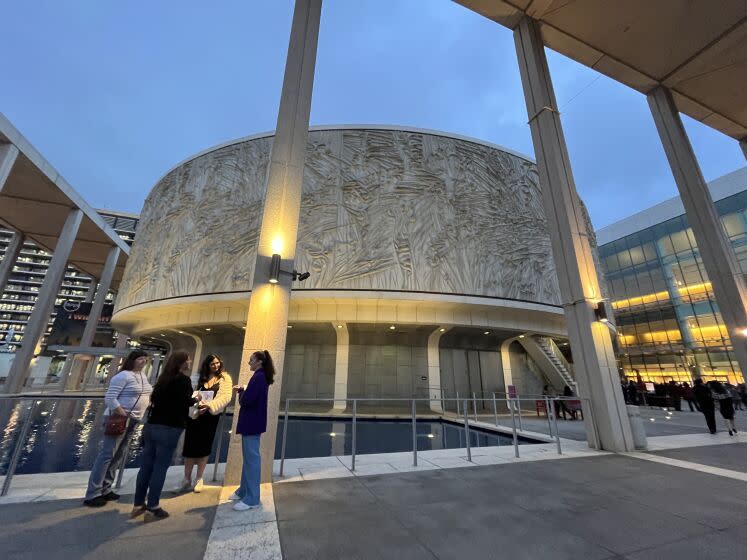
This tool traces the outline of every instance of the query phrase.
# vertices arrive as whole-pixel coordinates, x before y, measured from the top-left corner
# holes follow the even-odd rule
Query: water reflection
[[[16,470],[17,474],[48,473],[90,470],[100,447],[103,435],[103,399],[62,398],[57,400],[42,400],[36,409]],[[286,448],[286,458],[293,458],[350,455],[352,451],[352,422],[344,419],[293,418],[289,420]],[[412,451],[412,424],[408,421],[359,420],[357,422],[356,449],[358,454]],[[0,475],[5,475],[15,445],[31,408],[31,400],[9,402],[0,400]],[[445,422],[418,421],[417,426],[417,445],[419,451],[465,447],[463,427]],[[511,445],[513,441],[508,437],[480,431],[471,430],[471,447]],[[127,467],[139,467],[141,459],[141,425],[133,437]],[[230,421],[225,421],[221,462],[226,460]],[[279,422],[275,458],[279,459],[281,453],[283,422]],[[182,458],[177,452],[172,464],[183,464]],[[214,461],[214,451],[209,460]]]

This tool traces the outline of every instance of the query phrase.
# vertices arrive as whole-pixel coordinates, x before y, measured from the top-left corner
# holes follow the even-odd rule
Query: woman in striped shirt
[[[104,434],[102,447],[94,463],[89,479],[84,505],[91,507],[100,507],[113,500],[117,500],[120,496],[111,490],[117,470],[125,460],[125,451],[138,423],[142,421],[144,413],[149,403],[152,387],[143,371],[148,359],[147,353],[139,349],[131,352],[125,360],[121,370],[112,378],[104,397],[106,408],[104,415],[104,423],[112,414],[129,416],[125,431],[121,434],[110,436]]]

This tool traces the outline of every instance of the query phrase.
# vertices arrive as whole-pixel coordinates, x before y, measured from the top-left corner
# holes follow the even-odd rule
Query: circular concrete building
[[[569,368],[554,340],[565,338],[564,320],[535,164],[525,156],[483,142],[432,131],[387,127],[316,127],[309,132],[295,269],[312,273],[307,281],[293,283],[282,393],[292,397],[423,397],[436,394],[490,394],[514,383],[522,392],[539,392],[544,382],[559,387],[570,381]],[[230,142],[196,155],[172,169],[154,186],[144,205],[136,237],[117,298],[113,322],[117,328],[145,340],[158,339],[173,348],[188,348],[199,358],[209,352],[221,354],[230,371],[238,371],[273,134],[263,134]]]

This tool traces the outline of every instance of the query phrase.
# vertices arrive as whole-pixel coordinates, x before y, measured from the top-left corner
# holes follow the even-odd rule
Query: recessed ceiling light
[[[206,328],[205,330],[206,332],[210,332],[211,330],[211,328]]]
[[[433,438],[436,436],[433,434],[427,434],[427,437],[432,439]]]
[[[443,331],[444,333],[446,329],[444,328],[440,328],[439,331],[443,333]]]
[[[394,330],[396,329],[395,325],[391,325],[389,328],[390,330]]]
[[[343,327],[343,325],[338,324],[337,327],[338,329],[342,329]]]
[[[482,334],[486,335],[490,334],[490,331],[484,331],[484,333]]]
[[[525,338],[524,337],[523,333],[521,336],[520,334],[518,338],[523,339],[521,338]]]
[[[330,437],[336,437],[337,434],[335,432],[331,432],[330,434],[329,432]]]
[[[178,331],[179,334],[186,334],[182,331]]]
[[[166,334],[165,333],[161,333],[160,336],[164,336],[165,338]]]

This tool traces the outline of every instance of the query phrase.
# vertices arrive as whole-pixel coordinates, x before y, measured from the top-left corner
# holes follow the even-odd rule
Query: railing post
[[[477,422],[478,421],[477,412],[476,398],[476,394],[477,393],[473,392],[473,399],[472,397],[473,403],[473,417],[475,422]]]
[[[521,406],[520,398],[518,394],[518,392],[515,397],[515,401],[517,408],[518,417],[519,423],[519,430],[523,432],[524,431],[523,424]]]
[[[225,419],[224,421],[225,413],[222,413],[220,417],[217,428],[218,432],[218,436],[216,444],[215,456],[213,468],[212,480],[213,482],[217,481],[217,472],[220,460],[222,448],[222,443],[224,427]]]
[[[416,402],[413,398],[412,403],[412,431],[413,453],[413,466],[416,467],[418,466],[417,457],[417,436],[416,413]]]
[[[8,492],[23,448],[29,431],[34,414],[40,401],[32,401],[29,413],[22,427],[15,445],[13,451],[6,473],[4,482],[0,496],[6,496]]]
[[[471,456],[470,437],[470,433],[468,421],[468,402],[466,398],[464,401],[464,422],[465,442],[467,453],[468,462],[472,462]]]
[[[519,459],[519,452],[517,432],[516,425],[515,416],[515,412],[512,406],[509,405],[509,409],[511,413],[512,426],[513,442],[514,447],[515,451],[515,457]]]
[[[458,418],[460,415],[459,396],[458,390],[456,393],[456,412]]]
[[[496,427],[498,427],[498,422],[497,405],[495,392],[493,392],[492,395],[493,404],[494,418]]]
[[[127,439],[122,459],[122,462],[118,472],[117,479],[115,485],[115,489],[120,489],[122,484],[122,480],[129,456],[130,452],[130,446],[133,435],[134,437],[134,432],[135,428],[133,428],[131,433]]]
[[[553,414],[553,422],[555,430],[555,434],[556,438],[558,454],[560,455],[562,454],[561,445],[558,426],[557,421],[557,415]]]
[[[352,456],[352,466],[351,471],[355,472],[356,450],[356,427],[357,405],[357,399],[353,399],[352,414],[352,440],[351,444]]]
[[[284,471],[284,464],[286,448],[287,434],[288,428],[289,406],[290,399],[286,397],[286,404],[284,414],[284,422],[282,442],[281,449],[281,458],[280,469],[279,473],[282,478]]]
[[[551,402],[548,396],[545,396],[546,415],[548,424],[548,428],[550,437],[552,437],[552,428],[550,416],[550,407],[552,404],[554,413],[554,403],[551,403]]]

